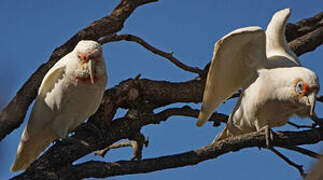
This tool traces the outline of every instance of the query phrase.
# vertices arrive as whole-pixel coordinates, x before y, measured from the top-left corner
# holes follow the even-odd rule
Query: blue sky
[[[275,11],[288,7],[292,8],[292,14],[288,22],[294,23],[301,19],[315,15],[322,10],[323,3],[317,0],[299,1],[267,1],[249,0],[241,1],[221,0],[217,1],[211,0],[197,1],[189,0],[183,1],[162,0],[158,2],[140,7],[133,13],[126,23],[122,32],[137,35],[153,45],[165,51],[174,51],[175,56],[186,64],[202,68],[211,60],[214,43],[220,38],[236,28],[256,25],[265,28]],[[1,52],[0,73],[1,87],[0,106],[8,103],[15,93],[40,64],[47,61],[52,51],[70,38],[73,34],[93,21],[109,14],[119,1],[113,0],[103,0],[91,1],[79,0],[61,1],[41,0],[33,1],[1,0],[0,5],[1,38],[0,45]],[[258,148],[251,148],[232,153],[201,163],[196,166],[160,171],[148,174],[124,176],[110,179],[144,180],[167,179],[195,179],[199,178],[232,179],[300,179],[298,172],[276,156],[267,150],[258,150]],[[134,43],[128,42],[114,42],[103,46],[105,58],[109,73],[108,87],[113,87],[121,81],[141,73],[143,78],[148,78],[154,80],[183,81],[192,79],[196,75],[180,70],[163,58],[156,56]],[[143,134],[150,137],[150,144],[143,152],[143,158],[153,157],[183,152],[203,146],[211,142],[214,136],[222,130],[223,126],[215,128],[209,123],[202,128],[195,128],[195,119],[184,117],[174,117],[159,125],[150,125],[142,129]],[[0,142],[0,177],[6,179],[16,175],[9,172],[9,168],[14,158],[16,150],[26,119],[23,125]],[[323,64],[321,60],[323,56],[323,47],[300,57],[302,64],[314,71],[323,79]],[[125,160],[131,158],[132,154],[131,148],[110,151],[104,159],[88,155],[80,161],[92,159],[107,161]],[[314,161],[299,154],[282,150],[286,155],[300,164],[304,164],[307,171],[312,165]],[[235,99],[219,107],[218,112],[229,114],[233,107]],[[304,146],[318,152],[323,147],[321,143],[311,146]],[[294,122],[308,124],[312,122],[307,119],[293,118]],[[322,103],[318,103],[316,110],[319,116],[323,116]],[[188,104],[195,108],[199,108],[201,104]],[[287,125],[279,129],[294,129]],[[117,115],[122,116],[124,112],[120,110]],[[185,104],[176,104],[171,106],[181,106]]]

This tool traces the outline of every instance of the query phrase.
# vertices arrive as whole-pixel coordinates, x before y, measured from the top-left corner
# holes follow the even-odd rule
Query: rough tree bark
[[[35,97],[39,86],[44,75],[59,59],[72,50],[78,41],[84,39],[98,40],[101,44],[124,40],[137,43],[150,51],[167,59],[172,63],[182,69],[197,74],[197,78],[189,81],[176,83],[165,81],[158,81],[136,78],[127,80],[114,87],[107,90],[99,108],[96,114],[91,117],[88,122],[76,129],[72,139],[77,139],[81,143],[71,143],[67,140],[59,141],[50,148],[25,171],[12,179],[79,179],[89,177],[108,177],[128,174],[145,173],[169,168],[173,168],[196,164],[203,161],[214,158],[229,152],[252,147],[265,147],[265,139],[264,134],[260,132],[229,139],[215,145],[210,145],[179,154],[135,161],[101,162],[93,161],[72,165],[73,162],[84,156],[97,150],[103,149],[122,139],[136,139],[142,127],[151,124],[158,124],[172,116],[179,115],[184,116],[197,117],[199,110],[185,106],[181,108],[171,108],[154,114],[153,109],[175,103],[182,102],[197,103],[201,102],[208,65],[203,69],[186,65],[174,57],[172,53],[163,52],[149,44],[139,37],[129,34],[115,34],[123,28],[123,24],[135,9],[140,6],[158,0],[121,0],[118,6],[113,10],[111,14],[92,23],[87,27],[81,30],[61,46],[54,50],[48,62],[41,65],[34,74],[30,77],[3,111],[0,116],[0,141],[20,126],[30,105]],[[312,51],[323,43],[323,12],[311,18],[304,19],[295,24],[288,24],[286,34],[290,48],[298,55]],[[323,140],[323,131],[319,128],[312,128],[311,130],[292,132],[278,132],[272,145],[300,152],[311,157],[317,157],[316,153],[305,150],[295,146],[305,144],[313,144]],[[225,123],[228,117],[224,114],[214,113],[210,120],[217,126],[221,123]],[[113,119],[118,108],[124,108],[128,110],[125,116],[117,119]],[[99,126],[100,132],[91,132],[89,126]]]

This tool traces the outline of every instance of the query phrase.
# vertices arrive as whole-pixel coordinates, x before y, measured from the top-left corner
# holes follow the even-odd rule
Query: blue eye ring
[[[78,57],[79,62],[83,61],[82,60],[82,57],[79,55],[77,55]]]
[[[295,89],[295,90],[298,94],[302,94],[304,87],[304,82],[302,81],[298,81],[300,82],[297,82]]]

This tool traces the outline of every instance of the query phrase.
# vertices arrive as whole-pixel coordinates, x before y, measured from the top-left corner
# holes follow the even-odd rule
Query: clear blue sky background
[[[235,1],[221,0],[217,1],[211,0],[197,1],[189,0],[183,1],[161,0],[159,2],[141,7],[135,11],[127,21],[122,32],[138,35],[153,45],[165,51],[174,51],[176,57],[186,64],[202,68],[208,63],[212,56],[214,42],[229,32],[240,27],[255,25],[265,28],[271,17],[278,10],[289,7],[293,10],[289,22],[294,23],[301,19],[313,16],[322,10],[323,2],[318,0],[296,1],[263,1],[253,0]],[[70,38],[73,34],[93,21],[109,14],[119,1],[115,0],[99,0],[95,1],[75,0],[63,1],[41,0],[34,1],[0,0],[0,7],[1,36],[0,45],[0,77],[1,85],[0,106],[8,103],[15,93],[40,64],[47,61],[52,51]],[[226,154],[218,158],[203,162],[198,165],[175,169],[160,171],[148,174],[124,176],[110,179],[152,180],[159,179],[262,179],[266,180],[277,179],[300,179],[297,170],[289,166],[283,161],[267,150],[259,150],[255,147],[237,152]],[[121,81],[141,73],[143,78],[147,78],[155,80],[182,81],[193,79],[195,75],[181,70],[164,59],[153,54],[134,43],[128,42],[115,42],[103,46],[109,74],[108,87],[113,87]],[[151,125],[143,128],[141,132],[150,137],[150,146],[143,151],[143,157],[146,158],[183,152],[203,146],[211,142],[214,136],[222,130],[223,126],[214,129],[210,123],[202,128],[195,128],[195,119],[183,117],[174,117],[159,125]],[[8,171],[14,158],[21,133],[29,116],[27,115],[24,124],[0,142],[0,179],[7,179],[16,175]],[[321,46],[315,51],[301,56],[301,63],[314,71],[323,79],[323,50]],[[132,155],[132,149],[127,149],[112,150],[104,159],[89,155],[81,160],[95,159],[105,161],[128,160]],[[315,161],[298,154],[282,150],[286,155],[300,164],[304,164],[307,172]],[[219,107],[218,111],[229,114],[233,107],[235,100]],[[304,146],[318,152],[323,146],[321,143],[311,146]],[[302,124],[311,122],[310,120],[296,118],[292,121]],[[316,110],[323,117],[323,105],[319,103]],[[200,104],[189,104],[195,108],[199,108]],[[279,129],[294,129],[287,125]],[[124,115],[121,110],[117,116]]]

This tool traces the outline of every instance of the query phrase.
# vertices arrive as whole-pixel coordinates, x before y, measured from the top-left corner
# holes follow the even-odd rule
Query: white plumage
[[[86,118],[95,113],[98,108],[102,98],[107,81],[107,74],[101,46],[96,41],[84,40],[78,43],[72,52],[62,58],[48,71],[43,80],[41,85],[27,125],[24,130],[19,144],[15,160],[10,171],[16,171],[26,169],[51,142],[58,138],[63,138],[76,127],[82,123]]]
[[[296,115],[303,117],[312,116],[315,104],[315,97],[319,90],[319,83],[318,78],[315,73],[308,69],[300,66],[300,63],[297,57],[288,47],[285,37],[285,29],[287,20],[290,14],[290,9],[285,9],[275,13],[265,32],[261,27],[249,27],[238,29],[230,33],[225,36],[215,44],[214,53],[210,68],[208,74],[203,97],[202,107],[197,122],[197,126],[202,126],[209,118],[215,109],[240,88],[242,88],[242,93],[233,111],[230,115],[227,125],[219,140],[229,137],[273,127],[281,126],[287,123],[291,116]]]

